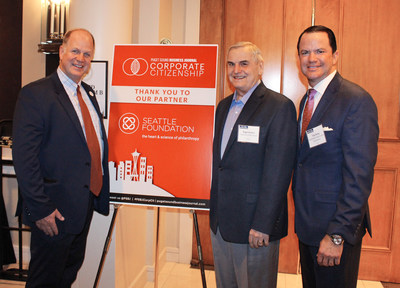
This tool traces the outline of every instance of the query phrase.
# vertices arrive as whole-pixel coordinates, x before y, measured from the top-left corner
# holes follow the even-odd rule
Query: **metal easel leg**
[[[118,210],[120,206],[120,204],[114,204],[114,209],[112,218],[108,232],[103,250],[101,259],[99,265],[95,280],[93,287],[93,288],[97,288],[100,277],[104,264],[107,253],[110,245],[111,239],[112,234]]]
[[[189,211],[193,214],[194,226],[196,235],[197,245],[199,260],[201,275],[202,280],[203,288],[207,288],[206,280],[205,275],[204,263],[202,255],[202,249],[201,245],[199,229],[198,224],[197,215],[195,210],[191,210]]]
[[[157,207],[156,224],[156,232],[155,251],[155,260],[154,279],[154,288],[158,288],[158,281],[159,265],[158,261],[159,257],[159,227],[160,211],[160,207]]]

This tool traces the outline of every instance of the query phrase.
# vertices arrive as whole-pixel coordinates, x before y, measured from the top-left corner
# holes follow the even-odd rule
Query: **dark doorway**
[[[0,120],[12,119],[17,96],[21,87],[21,69],[22,47],[22,0],[0,0],[0,7],[0,73]]]

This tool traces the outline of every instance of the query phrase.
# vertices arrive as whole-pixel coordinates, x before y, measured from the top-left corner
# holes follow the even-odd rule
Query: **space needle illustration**
[[[120,161],[116,167],[115,162],[111,161],[109,162],[110,180],[110,184],[111,192],[130,194],[152,196],[173,197],[175,196],[161,188],[153,184],[153,179],[154,167],[150,165],[147,165],[147,158],[142,156],[135,148],[135,151],[131,153],[133,160]],[[138,169],[138,163],[139,165],[139,172]]]
[[[139,181],[139,178],[137,174],[137,162],[140,155],[141,154],[137,152],[137,149],[134,150],[136,151],[132,153],[133,161],[134,165],[131,178],[132,178],[132,181]]]

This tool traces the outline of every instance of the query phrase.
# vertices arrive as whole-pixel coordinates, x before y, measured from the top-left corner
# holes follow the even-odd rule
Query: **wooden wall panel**
[[[375,170],[375,175],[372,192],[369,200],[372,225],[372,239],[368,236],[364,237],[360,264],[359,279],[377,280],[400,283],[400,262],[398,256],[400,253],[400,172],[400,156],[398,152],[400,149],[400,142],[391,140],[381,140],[378,146],[378,158]]]
[[[341,38],[342,34],[341,25],[341,21],[343,5],[343,0],[316,0],[315,19],[315,25],[323,25],[330,28],[334,32],[337,39],[338,50],[341,50],[341,42],[342,44]],[[341,63],[339,59],[338,69],[340,73]]]
[[[258,46],[262,52],[264,59],[264,69],[263,80],[267,87],[278,92],[280,91],[282,56],[283,26],[283,11],[284,1],[245,0],[240,1],[234,0],[225,0],[224,35],[225,51],[233,44],[240,41],[248,41],[252,42]],[[229,87],[225,73],[223,73],[225,81],[225,97],[233,92]]]
[[[341,0],[316,0],[315,15],[315,25],[323,25],[328,27],[334,31],[336,37],[339,37],[340,26],[341,14]]]
[[[297,110],[301,99],[307,89],[307,79],[302,74],[300,70],[299,60],[297,52],[297,43],[299,35],[308,27],[311,26],[311,22],[312,8],[311,1],[305,0],[299,1],[286,1],[285,10],[285,29],[284,33],[285,37],[284,46],[283,64],[282,93],[291,99],[295,103]]]
[[[350,1],[344,1],[343,31],[342,50],[341,56],[342,62],[342,75],[357,83],[371,93],[377,104],[379,113],[380,138],[389,138],[391,139],[399,137],[399,106],[400,84],[400,55],[397,51],[400,45],[399,30],[400,32],[400,1],[396,0],[373,1],[355,0]]]
[[[295,103],[296,108],[298,109],[299,103],[307,88],[307,80],[301,73],[299,67],[299,63],[297,51],[297,40],[302,31],[311,25],[311,20],[312,8],[311,1],[302,0],[300,1],[285,1],[284,12],[284,34],[282,62],[282,75],[281,92]],[[288,207],[289,217],[288,236],[281,240],[280,248],[279,271],[286,273],[299,273],[299,263],[298,240],[295,234],[294,223],[294,208],[293,195],[290,187],[288,193]]]
[[[393,245],[396,241],[393,238],[393,233],[395,218],[395,214],[397,182],[399,170],[390,168],[376,168],[373,187],[369,202],[370,206],[372,227],[372,238],[367,234],[363,240],[363,244],[359,278],[373,280],[380,279],[378,280],[386,279],[388,282],[390,278],[390,265],[376,265],[376,263],[389,263],[393,249]]]
[[[400,204],[399,200],[400,188],[398,179],[400,168],[400,159],[397,155],[399,150],[399,103],[400,81],[400,54],[392,52],[399,46],[398,30],[400,32],[400,19],[397,13],[390,13],[390,11],[400,11],[400,4],[399,0],[371,1],[354,0],[350,1],[341,0],[342,10],[340,33],[340,72],[346,78],[360,85],[371,94],[377,105],[380,130],[380,139],[377,163],[375,169],[375,177],[371,196],[369,201],[370,205],[373,235],[372,239],[367,236],[364,240],[359,275],[360,279],[380,280],[400,282],[400,262],[395,255],[399,255],[400,234],[398,230],[400,214]]]
[[[393,242],[393,235],[394,217],[396,193],[397,174],[399,173],[397,169],[389,168],[377,168],[375,171],[373,187],[371,195],[369,200],[370,204],[370,209],[373,213],[371,221],[373,238],[368,236],[363,239],[363,249],[366,251],[370,251],[375,250],[381,252],[388,252],[391,250]],[[376,217],[373,215],[379,215],[379,219]]]
[[[223,71],[225,63],[224,58],[224,45],[223,41],[224,35],[223,25],[224,17],[224,0],[215,0],[211,1],[207,0],[201,0],[200,17],[200,44],[218,44],[218,72]],[[223,86],[224,78],[222,74],[217,72],[217,97],[216,101],[217,103],[224,98]]]

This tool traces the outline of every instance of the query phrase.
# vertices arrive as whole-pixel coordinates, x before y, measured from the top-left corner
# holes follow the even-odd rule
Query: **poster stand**
[[[114,209],[112,218],[106,239],[101,258],[95,280],[93,288],[97,288],[99,283],[101,273],[104,265],[105,259],[109,249],[112,234],[115,223],[116,217],[121,204],[114,204]],[[193,215],[194,225],[197,243],[197,247],[199,258],[200,269],[202,281],[203,288],[207,288],[206,280],[205,275],[204,263],[202,255],[202,250],[199,231],[197,216],[196,211],[191,209],[190,211]],[[157,207],[156,218],[155,257],[154,282],[154,288],[158,288],[158,279],[159,267],[158,263],[159,255],[159,236],[160,224],[159,226],[160,218],[160,207]]]
[[[110,151],[109,163],[112,180],[110,184],[113,200],[122,203],[135,204],[147,206],[173,207],[185,209],[208,209],[209,199],[209,184],[211,180],[212,144],[217,86],[218,45],[208,44],[189,45],[183,44],[169,45],[115,44],[113,61],[109,121],[108,132],[109,146],[114,148]],[[159,208],[152,219],[157,221],[156,227],[152,226],[153,237],[155,242],[154,283],[156,288],[159,265]],[[192,210],[203,286],[206,287],[203,258],[196,212]],[[128,191],[139,191],[144,188],[143,194],[132,194]],[[191,169],[194,162],[197,169]]]
[[[159,225],[160,211],[160,207],[157,207],[156,226],[156,232],[155,251],[155,260],[154,279],[154,288],[157,288],[158,286],[158,281],[159,265],[158,261],[159,257]]]
[[[200,269],[202,281],[202,284],[203,288],[207,288],[205,275],[204,262],[202,256],[202,250],[199,231],[196,211],[191,209],[190,211],[193,215],[194,225],[197,243],[198,254],[199,256]],[[159,268],[158,264],[159,254],[159,225],[160,211],[160,207],[157,207],[156,226],[156,232],[155,253],[155,263],[154,284],[154,288],[158,288],[158,276]]]
[[[201,245],[200,236],[198,225],[197,215],[195,210],[190,210],[190,211],[193,215],[194,225],[197,243],[198,254],[199,258],[199,263],[200,267],[201,275],[202,280],[203,288],[207,288],[206,280],[205,275],[204,263],[202,255],[202,249]]]
[[[115,226],[115,222],[119,207],[122,205],[118,204],[114,204],[114,209],[112,218],[106,239],[101,258],[94,283],[93,288],[97,288],[100,277],[104,264],[106,256],[107,255],[111,240],[111,238],[114,226]]]

